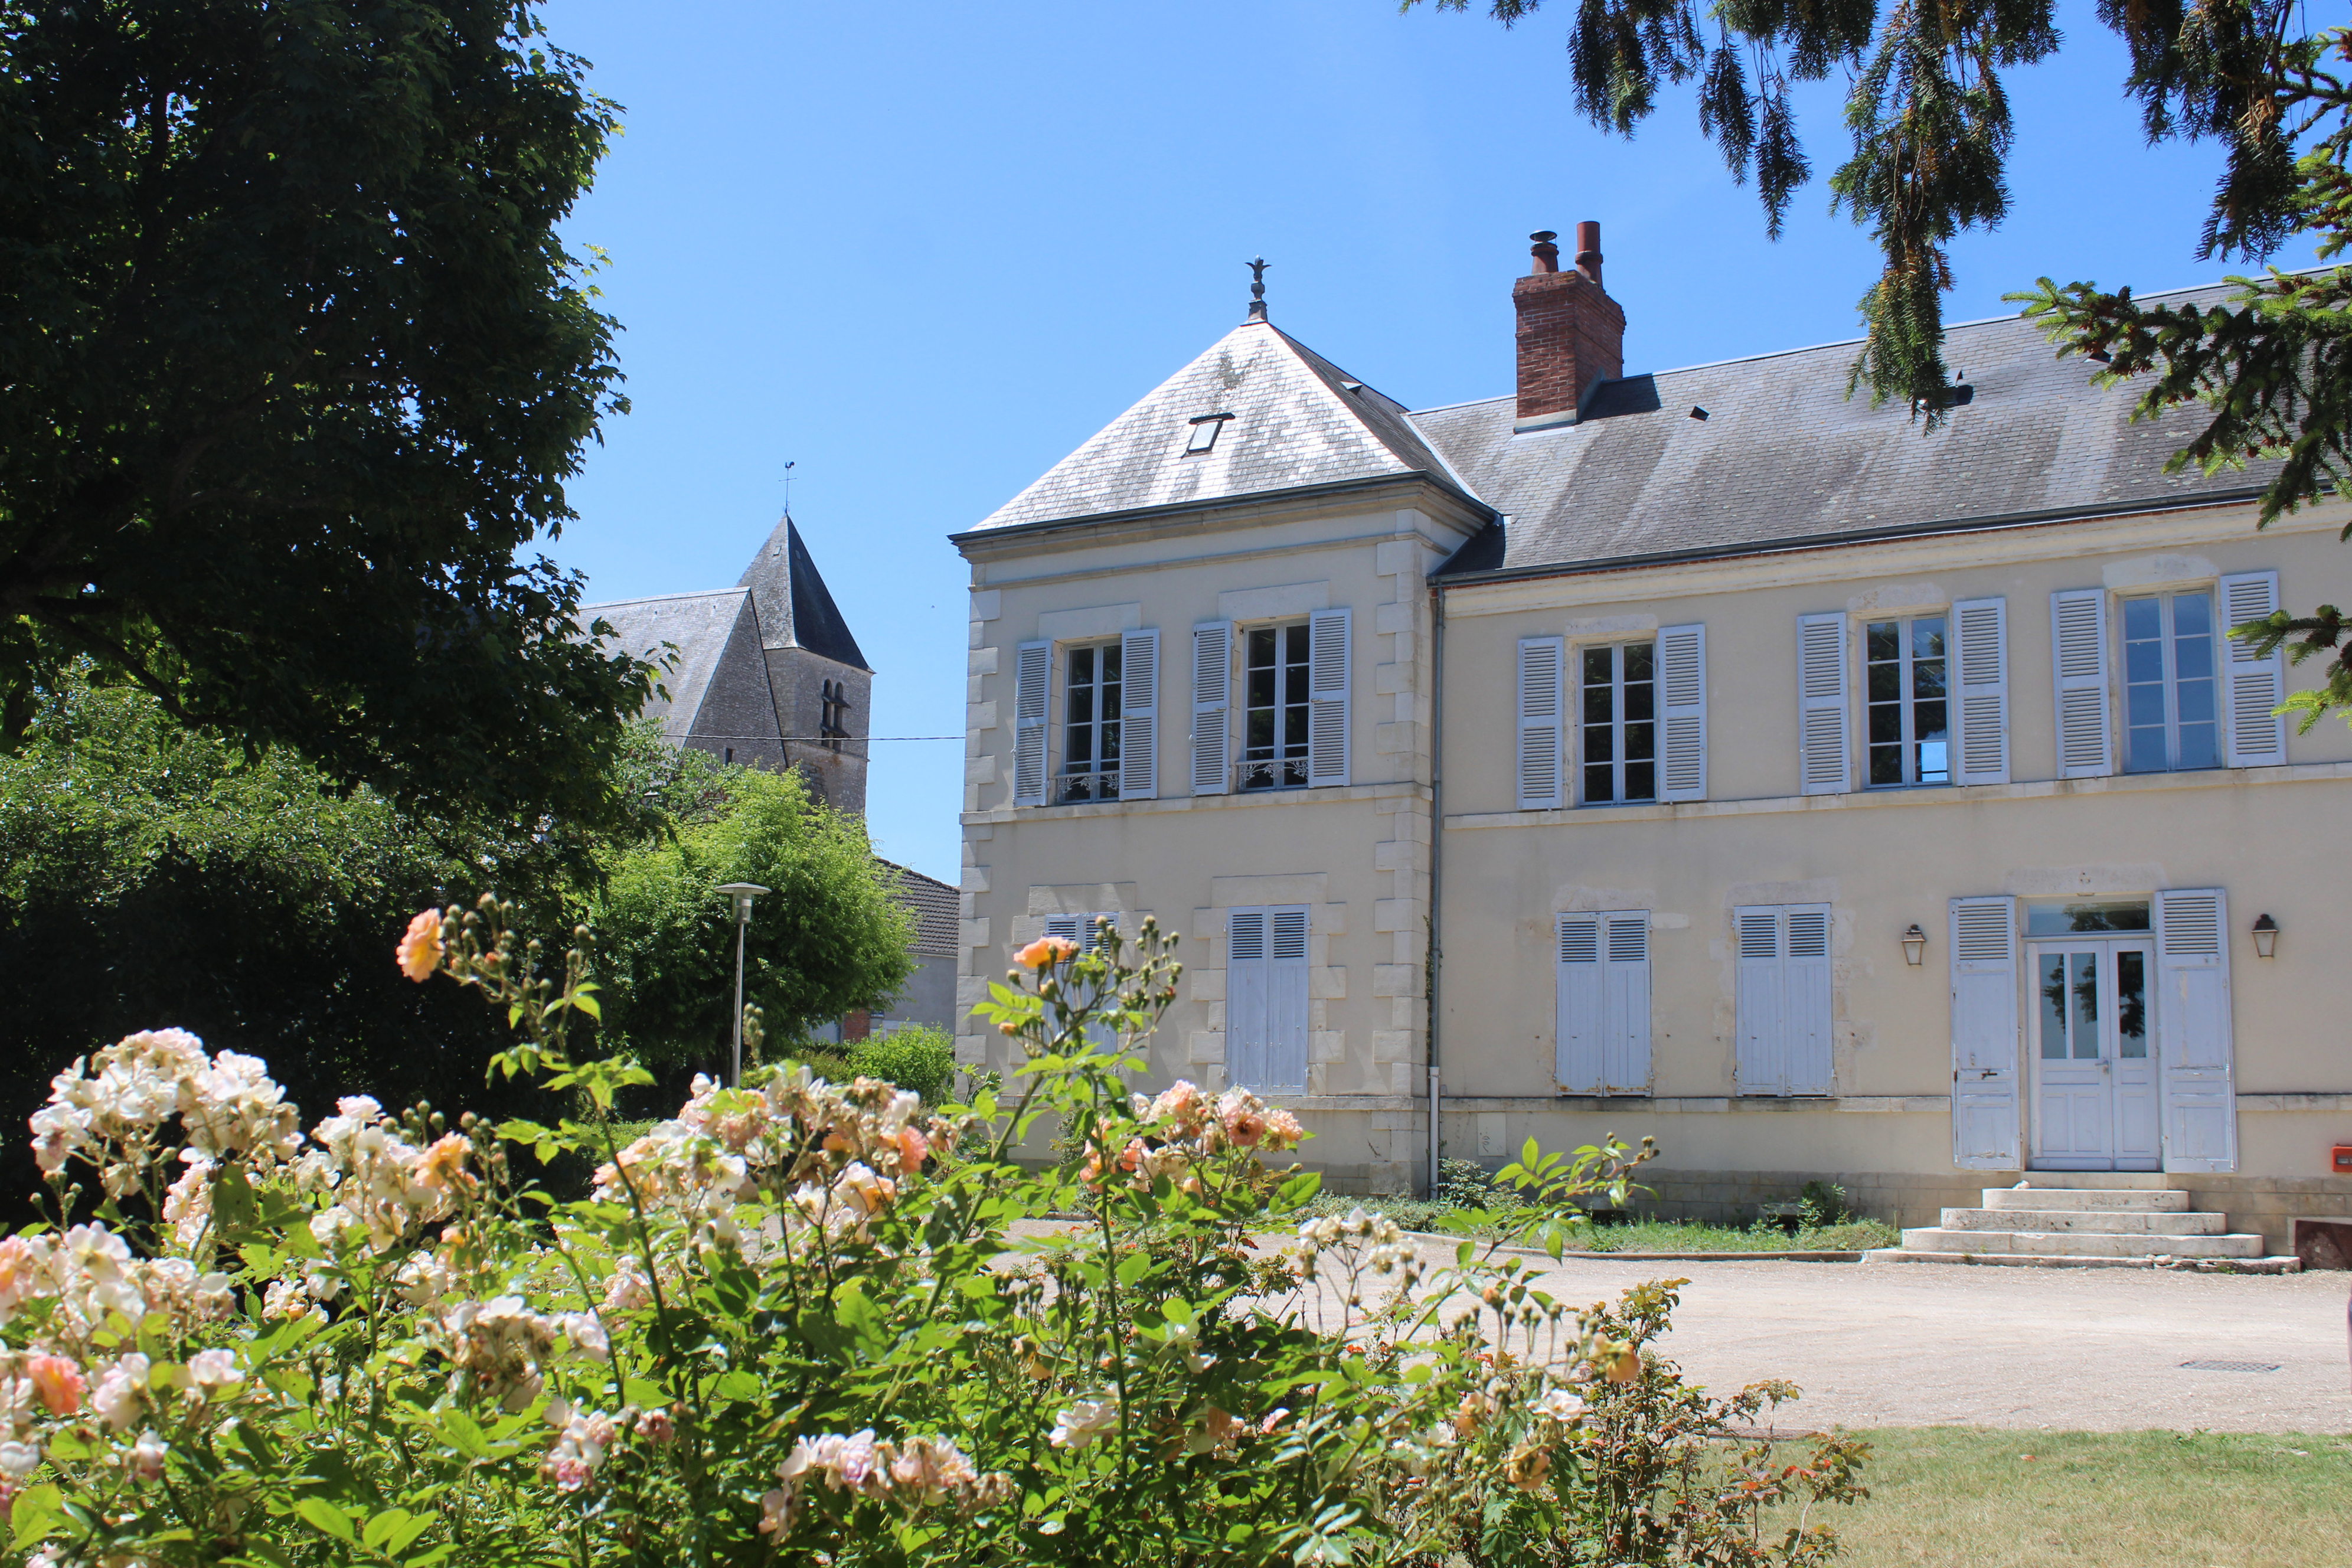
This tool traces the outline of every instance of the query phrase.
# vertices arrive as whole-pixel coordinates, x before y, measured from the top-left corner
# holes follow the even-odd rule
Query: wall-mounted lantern
[[[2275,946],[2280,929],[2271,915],[2266,912],[2260,915],[2252,928],[2252,935],[2257,955],[2267,960],[2274,955]]]
[[[1917,923],[1914,921],[1902,935],[1900,939],[1905,951],[1906,963],[1911,966],[1920,966],[1923,962],[1924,951],[1927,939],[1927,934]]]

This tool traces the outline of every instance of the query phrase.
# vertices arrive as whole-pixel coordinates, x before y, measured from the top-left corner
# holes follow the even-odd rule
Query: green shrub
[[[855,1075],[880,1079],[920,1096],[927,1105],[945,1105],[952,1097],[955,1065],[952,1039],[944,1031],[926,1026],[914,1026],[850,1044],[847,1056]]]

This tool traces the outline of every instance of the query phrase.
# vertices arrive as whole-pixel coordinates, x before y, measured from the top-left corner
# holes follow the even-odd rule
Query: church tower
[[[872,672],[791,519],[787,513],[739,579],[739,587],[749,590],[757,614],[761,644],[786,762],[800,770],[814,794],[838,810],[863,815],[866,805]]]

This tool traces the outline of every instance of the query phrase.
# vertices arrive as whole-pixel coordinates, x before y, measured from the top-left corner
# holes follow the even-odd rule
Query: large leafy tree
[[[574,626],[581,581],[520,552],[572,516],[563,490],[602,413],[620,408],[610,320],[555,228],[585,186],[614,126],[614,107],[586,89],[583,63],[547,44],[525,5],[498,0],[0,0],[0,716],[13,745],[69,660],[144,688],[179,721],[222,734],[251,753],[290,743],[336,779],[439,812],[608,821],[622,808],[602,759],[643,697],[646,667],[601,654]]]

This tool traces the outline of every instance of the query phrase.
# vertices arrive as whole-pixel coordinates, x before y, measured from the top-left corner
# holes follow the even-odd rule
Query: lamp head
[[[753,898],[770,892],[770,889],[755,884],[738,882],[720,885],[716,890],[732,897],[737,921],[740,923],[748,923]]]
[[[2276,942],[2280,928],[2270,914],[2266,912],[2260,915],[2252,929],[2252,934],[2258,957],[2268,959],[2274,955]]]
[[[1922,928],[1915,921],[1899,938],[1904,947],[1906,963],[1911,966],[1919,966],[1923,962],[1924,951],[1927,939]]]

